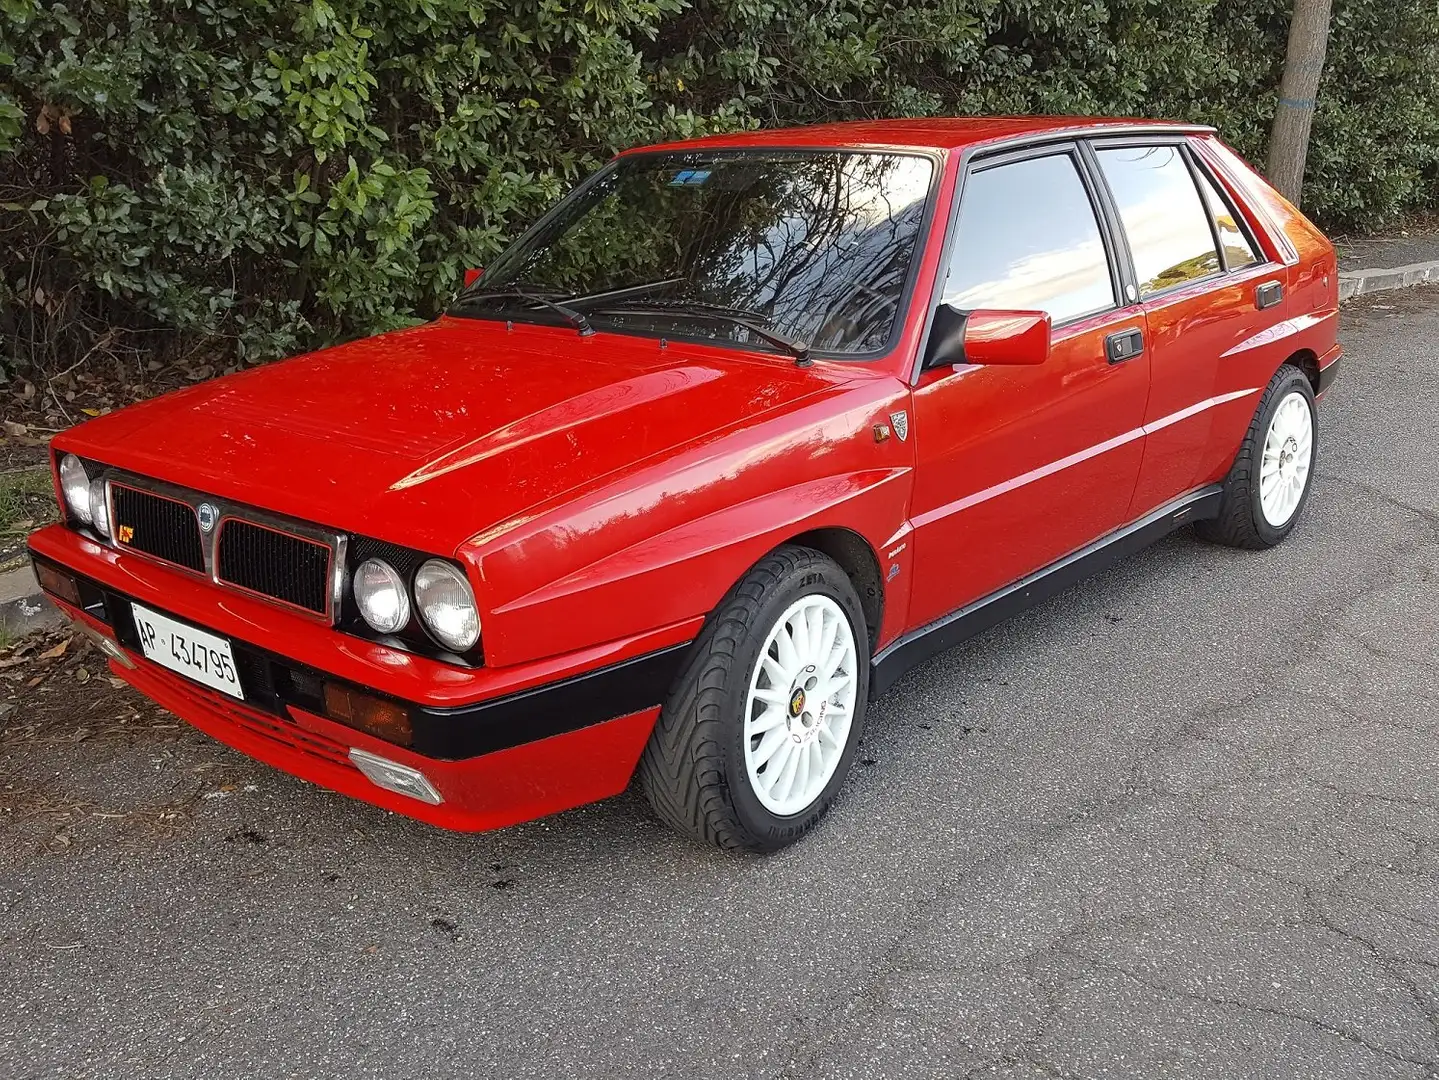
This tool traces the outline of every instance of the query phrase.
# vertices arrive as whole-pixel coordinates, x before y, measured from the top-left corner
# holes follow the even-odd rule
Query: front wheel
[[[661,714],[638,769],[642,786],[657,815],[682,832],[725,848],[771,852],[798,839],[824,816],[849,770],[862,732],[869,684],[869,641],[860,601],[843,569],[818,551],[787,544],[762,560],[734,587],[709,620]]]
[[[1261,549],[1277,545],[1292,529],[1308,497],[1316,461],[1317,427],[1314,393],[1306,375],[1294,366],[1282,365],[1270,382],[1226,480],[1219,515],[1195,526],[1203,539],[1240,548]]]

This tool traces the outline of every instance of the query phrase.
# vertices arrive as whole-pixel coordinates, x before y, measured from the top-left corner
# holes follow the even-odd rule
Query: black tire
[[[735,585],[713,613],[689,654],[638,766],[639,782],[657,816],[680,832],[723,849],[772,852],[794,842],[823,818],[851,767],[863,730],[870,674],[868,633],[859,598],[845,572],[825,555],[808,548],[787,544],[762,559]],[[825,595],[836,601],[846,615],[855,638],[857,695],[848,738],[833,776],[815,800],[801,812],[782,818],[763,806],[750,783],[744,756],[744,720],[751,679],[768,635],[792,603],[812,593]]]
[[[1286,364],[1280,367],[1268,385],[1225,482],[1220,510],[1217,518],[1197,523],[1195,532],[1204,540],[1242,549],[1259,550],[1274,546],[1287,536],[1301,515],[1309,496],[1318,459],[1318,426],[1313,389],[1307,377],[1299,368]],[[1274,526],[1267,520],[1262,508],[1259,479],[1264,443],[1272,421],[1282,402],[1297,392],[1307,402],[1312,428],[1312,445],[1308,471],[1297,506],[1282,525]]]

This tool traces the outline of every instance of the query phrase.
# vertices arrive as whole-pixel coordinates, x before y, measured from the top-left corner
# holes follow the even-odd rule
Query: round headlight
[[[80,459],[72,454],[66,454],[62,459],[59,470],[62,491],[67,510],[77,520],[84,524],[91,524],[92,520],[90,504],[90,480]]]
[[[366,623],[377,632],[386,634],[398,632],[408,623],[410,615],[410,601],[403,580],[393,567],[380,559],[367,559],[356,570],[353,582],[353,594],[358,608]]]
[[[453,652],[462,653],[474,647],[480,635],[480,621],[473,593],[463,571],[443,560],[429,560],[421,566],[415,577],[414,588],[418,611],[425,625],[437,641]]]
[[[88,492],[88,502],[92,523],[95,530],[101,535],[108,538],[110,534],[110,525],[108,515],[106,484],[103,479],[97,479],[90,484]]]

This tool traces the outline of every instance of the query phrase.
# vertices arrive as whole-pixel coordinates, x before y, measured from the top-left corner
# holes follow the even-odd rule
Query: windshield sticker
[[[682,186],[701,185],[705,183],[711,174],[711,170],[682,170],[670,182],[670,186]]]

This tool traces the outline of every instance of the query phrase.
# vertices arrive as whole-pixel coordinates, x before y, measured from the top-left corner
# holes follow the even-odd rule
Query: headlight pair
[[[456,653],[464,653],[473,648],[479,639],[480,621],[474,595],[463,572],[452,564],[440,559],[429,559],[416,570],[411,591],[397,570],[381,558],[368,558],[356,569],[352,583],[354,600],[362,619],[379,634],[396,634],[409,624],[413,607],[427,631],[439,644]]]
[[[105,480],[99,477],[91,479],[82,461],[73,454],[65,454],[61,461],[59,471],[63,497],[66,510],[78,522],[90,526],[103,536],[109,538],[110,530]]]

